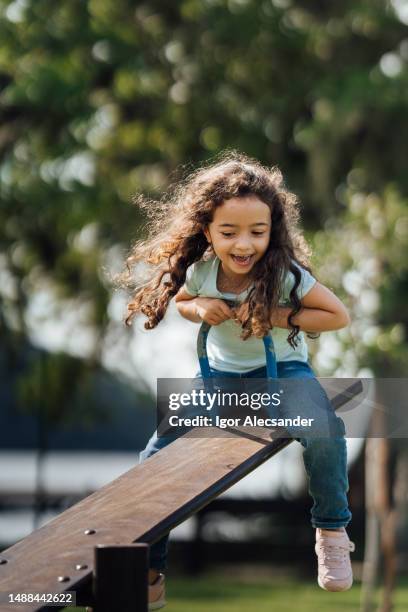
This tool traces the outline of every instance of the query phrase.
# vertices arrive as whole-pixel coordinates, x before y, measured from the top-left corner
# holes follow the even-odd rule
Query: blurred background
[[[121,270],[130,244],[143,236],[145,220],[131,198],[140,191],[154,199],[187,172],[223,150],[234,148],[282,170],[289,188],[300,196],[304,231],[313,251],[313,273],[345,302],[353,318],[350,327],[309,342],[312,363],[319,376],[404,378],[407,370],[408,284],[408,69],[408,0],[348,0],[338,3],[313,0],[189,0],[134,2],[123,0],[0,0],[0,547],[9,546],[81,498],[135,465],[155,425],[155,389],[157,377],[189,377],[196,372],[195,338],[199,327],[178,317],[172,304],[160,327],[146,332],[139,316],[130,330],[123,324],[127,295],[113,287],[112,277]],[[300,446],[294,444],[173,533],[172,566],[179,577],[174,610],[198,610],[207,596],[215,610],[245,610],[256,601],[260,611],[268,596],[260,589],[259,602],[252,581],[295,576],[310,586],[314,577],[313,530]],[[357,584],[342,600],[350,609],[380,609],[408,608],[407,440],[373,440],[349,439],[350,501],[354,517],[349,531],[358,548],[354,556]],[[223,564],[225,581],[241,572],[240,588],[252,588],[251,599],[242,605],[227,593],[225,600],[204,581],[201,591],[191,587],[188,576],[214,568],[214,559]],[[313,586],[316,597],[309,608],[327,610],[330,601]],[[283,589],[280,610],[295,597]],[[392,534],[392,547],[384,545],[384,533]],[[384,594],[374,591],[384,578]]]

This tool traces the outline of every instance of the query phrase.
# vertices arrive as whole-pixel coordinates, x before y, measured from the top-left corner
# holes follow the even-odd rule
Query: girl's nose
[[[234,247],[243,251],[252,249],[252,243],[249,237],[242,236],[238,236]]]

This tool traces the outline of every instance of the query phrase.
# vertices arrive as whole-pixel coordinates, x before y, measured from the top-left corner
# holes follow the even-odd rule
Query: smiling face
[[[211,243],[216,254],[221,261],[223,270],[227,277],[235,278],[249,273],[266,252],[269,242],[271,226],[271,215],[269,207],[255,195],[249,195],[244,197],[235,197],[225,201],[222,205],[215,210],[213,220],[205,231],[206,238]]]

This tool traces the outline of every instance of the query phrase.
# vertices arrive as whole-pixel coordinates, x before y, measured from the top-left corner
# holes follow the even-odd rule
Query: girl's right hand
[[[204,321],[213,326],[215,326],[229,319],[233,318],[233,313],[227,304],[223,300],[215,298],[206,298],[198,297],[195,298],[196,312],[202,321]]]

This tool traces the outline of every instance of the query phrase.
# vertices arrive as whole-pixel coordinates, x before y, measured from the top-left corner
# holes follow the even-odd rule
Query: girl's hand
[[[291,311],[291,308],[282,306],[279,306],[273,310],[271,316],[270,321],[272,326],[275,327],[286,329],[288,328],[288,317]]]
[[[236,323],[241,324],[242,324],[244,320],[248,317],[248,310],[249,306],[248,303],[244,303],[234,309],[233,313],[233,318]]]
[[[213,326],[215,326],[233,317],[233,313],[227,304],[223,300],[215,298],[206,298],[199,297],[195,298],[196,312],[202,321],[204,321]]]

